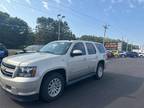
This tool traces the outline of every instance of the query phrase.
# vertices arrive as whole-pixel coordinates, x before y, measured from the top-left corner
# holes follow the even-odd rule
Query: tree
[[[79,40],[83,40],[90,41],[98,42],[102,43],[103,42],[103,38],[101,37],[94,36],[90,35],[84,35],[80,37]]]
[[[23,45],[26,44],[27,39],[29,38],[28,36],[29,32],[29,28],[26,22],[16,17],[11,17],[6,13],[0,12],[0,43],[6,44],[5,45],[9,48],[18,48],[18,47]]]
[[[59,21],[52,19],[54,18],[49,18],[41,17],[37,19],[36,34],[35,38],[35,42],[41,44],[45,44],[47,43],[58,39],[58,27]],[[67,22],[62,22],[62,21],[60,22],[61,26],[61,30],[60,28],[61,35],[60,39],[62,40],[66,40],[75,39],[75,35],[71,32]]]

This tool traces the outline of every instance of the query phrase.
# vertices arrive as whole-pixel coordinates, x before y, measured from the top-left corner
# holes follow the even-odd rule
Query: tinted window
[[[101,44],[96,44],[96,46],[98,49],[100,53],[105,53],[106,51],[103,45]]]
[[[5,50],[7,49],[3,46],[1,44],[0,46],[0,50],[4,51]]]
[[[72,51],[75,50],[81,50],[82,51],[82,55],[86,55],[86,53],[85,49],[84,44],[80,42],[81,43],[76,43],[73,48]]]
[[[89,43],[86,43],[87,49],[88,50],[88,54],[96,54],[96,50],[93,44]]]

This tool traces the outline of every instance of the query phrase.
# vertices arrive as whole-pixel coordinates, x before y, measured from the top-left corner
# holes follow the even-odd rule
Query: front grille
[[[15,70],[16,66],[2,62],[1,65],[1,71],[3,75],[8,77],[12,77]]]
[[[1,70],[2,74],[8,77],[12,77],[13,75],[13,73]]]
[[[15,69],[15,66],[13,65],[2,62],[2,65],[7,68],[11,69]]]

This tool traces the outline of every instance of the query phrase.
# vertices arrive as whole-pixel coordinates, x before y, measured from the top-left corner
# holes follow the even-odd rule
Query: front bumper
[[[11,98],[20,102],[29,102],[34,101],[39,99],[39,94],[35,94],[27,96],[25,96],[15,95],[3,89],[6,95],[7,95]]]
[[[15,78],[11,78],[4,76],[1,72],[0,70],[0,86],[8,93],[14,96],[15,97],[24,97],[33,96],[39,94],[40,84],[40,80],[37,78],[17,78],[19,77]]]

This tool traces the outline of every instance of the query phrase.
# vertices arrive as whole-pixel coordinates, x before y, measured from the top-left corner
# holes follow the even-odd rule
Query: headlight
[[[20,77],[34,77],[36,75],[37,67],[33,66],[34,67],[19,67],[18,72],[17,70],[17,75],[15,76]]]

